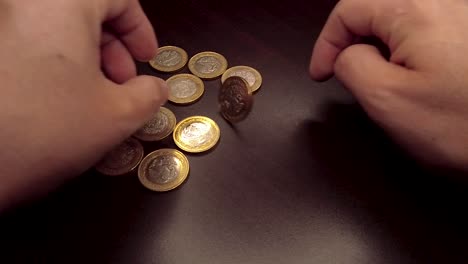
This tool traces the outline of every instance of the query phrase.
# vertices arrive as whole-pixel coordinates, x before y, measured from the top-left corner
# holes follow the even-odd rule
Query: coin
[[[202,80],[196,76],[189,74],[179,74],[173,76],[167,80],[167,82],[169,89],[169,96],[168,100],[174,103],[179,104],[187,104],[192,103],[196,101],[203,95],[204,91],[204,84]]]
[[[255,69],[251,67],[247,66],[235,66],[226,70],[226,71],[222,76],[222,82],[223,84],[228,77],[237,76],[241,77],[245,80],[246,80],[249,85],[249,92],[251,93],[255,92],[261,87],[262,83],[262,77],[260,73]]]
[[[176,123],[176,118],[173,112],[167,108],[161,106],[159,111],[153,114],[152,118],[147,122],[141,128],[135,132],[133,136],[143,141],[158,141],[163,139],[170,135],[173,131],[175,127]]]
[[[227,61],[224,56],[218,53],[214,52],[202,52],[195,55],[190,59],[188,67],[191,72],[195,75],[203,79],[212,79],[221,76],[226,70],[228,65]]]
[[[207,117],[201,116],[193,116],[185,119],[181,121],[177,124],[173,134],[174,141],[179,148],[185,151],[195,153],[203,152],[208,150],[215,146],[219,140],[220,136],[220,130],[217,124],[211,119]]]
[[[187,178],[189,171],[189,162],[185,155],[179,151],[174,149],[159,149],[146,156],[141,163],[138,169],[138,177],[143,186],[153,191],[162,192],[172,190],[181,185]]]
[[[182,49],[178,47],[172,46],[159,47],[157,55],[149,61],[149,64],[155,69],[162,72],[174,72],[183,68],[186,64],[188,60],[188,54]]]
[[[238,122],[243,120],[247,117],[250,112],[252,108],[253,102],[253,98],[248,89],[248,83],[242,78],[237,76],[233,76],[226,79],[222,85],[219,94],[218,99],[220,107],[220,112],[224,118],[231,122]]]
[[[97,171],[105,175],[114,176],[126,174],[136,168],[142,159],[144,155],[144,151],[143,147],[139,141],[133,138],[129,138],[109,152],[95,167]]]

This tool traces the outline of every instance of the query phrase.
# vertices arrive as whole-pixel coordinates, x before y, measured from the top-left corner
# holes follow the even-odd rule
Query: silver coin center
[[[183,99],[188,98],[194,95],[197,91],[197,85],[193,80],[189,79],[179,79],[171,82],[170,87],[170,91],[173,96],[177,98],[181,98]]]
[[[166,50],[157,55],[156,60],[157,63],[164,66],[169,67],[170,67],[174,66],[178,64],[182,61],[182,57],[180,53],[176,51],[172,50]]]
[[[197,60],[195,64],[195,68],[198,72],[206,74],[209,74],[219,70],[220,69],[222,65],[221,63],[216,57],[212,56],[204,56]]]
[[[163,156],[158,156],[149,163],[148,170],[148,180],[154,183],[159,184],[166,184],[176,180],[180,170],[181,164],[180,160],[175,157]]]
[[[190,146],[195,147],[201,146],[209,142],[212,137],[212,132],[211,125],[206,123],[200,122],[194,122],[189,125],[182,130],[181,135],[181,141]]]
[[[143,132],[144,134],[148,134],[153,135],[162,133],[168,126],[169,122],[169,121],[168,117],[164,114],[160,112],[159,112],[154,115],[152,119],[145,124],[140,130],[139,132]]]
[[[230,73],[228,77],[237,76],[242,78],[248,82],[249,86],[251,86],[251,87],[255,84],[256,80],[256,78],[254,74],[250,71],[246,70],[238,70]]]

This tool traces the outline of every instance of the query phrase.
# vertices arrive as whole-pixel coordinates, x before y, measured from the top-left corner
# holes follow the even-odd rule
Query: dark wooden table
[[[257,68],[264,77],[263,86],[255,96],[254,109],[248,119],[232,128],[218,115],[216,99],[221,80],[205,81],[206,93],[198,103],[184,107],[168,104],[179,120],[191,115],[207,115],[220,125],[222,135],[219,145],[211,152],[199,155],[187,155],[192,167],[189,179],[180,189],[167,193],[153,193],[142,187],[134,174],[121,177],[103,177],[91,171],[35,204],[18,209],[0,217],[0,263],[237,263],[357,263],[468,263],[468,221],[467,212],[468,184],[443,174],[429,173],[410,159],[369,119],[346,90],[335,80],[317,84],[310,79],[307,70],[312,47],[322,26],[335,3],[331,1],[233,1],[185,0],[163,1],[141,1],[157,32],[160,45],[175,45],[184,48],[190,55],[207,50],[221,52],[228,60],[230,65],[247,65]],[[138,64],[139,72],[167,78],[171,75],[156,74],[147,64]],[[167,140],[163,143],[146,145],[147,152],[160,147],[174,147],[173,141]]]

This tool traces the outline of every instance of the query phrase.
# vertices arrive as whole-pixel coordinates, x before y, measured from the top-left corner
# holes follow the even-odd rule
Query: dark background
[[[44,199],[10,212],[0,217],[0,263],[329,263],[468,263],[467,207],[468,184],[445,173],[430,173],[405,156],[377,126],[372,123],[347,91],[335,79],[321,84],[310,80],[307,70],[313,44],[335,1],[207,1],[165,1],[147,0],[142,3],[157,32],[160,45],[175,45],[184,48],[191,56],[198,52],[209,50],[223,54],[231,65],[250,65],[263,74],[263,86],[255,95],[254,109],[248,119],[232,128],[218,114],[216,100],[220,79],[205,82],[206,92],[202,99],[194,105],[182,107],[168,104],[179,120],[191,115],[205,115],[214,119],[221,127],[221,140],[217,147],[209,153],[197,155],[187,154],[191,167],[190,177],[182,187],[169,193],[154,193],[143,188],[134,173],[121,177],[104,177],[92,171],[73,181]],[[138,64],[139,72],[167,78],[172,75],[158,74],[146,64]],[[175,147],[171,139],[161,143],[145,145],[147,153],[159,147]]]

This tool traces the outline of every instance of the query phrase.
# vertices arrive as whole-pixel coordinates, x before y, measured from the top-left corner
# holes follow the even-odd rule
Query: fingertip
[[[158,78],[155,77],[156,80],[158,84],[157,85],[161,88],[161,92],[163,101],[161,102],[161,106],[165,104],[167,102],[169,94],[169,87],[167,83],[167,82],[162,79]]]
[[[317,81],[325,81],[332,77],[334,73],[334,65],[338,56],[341,51],[341,47],[337,47],[326,40],[321,36],[317,41],[314,47],[310,65],[309,68],[309,72],[312,78]]]

